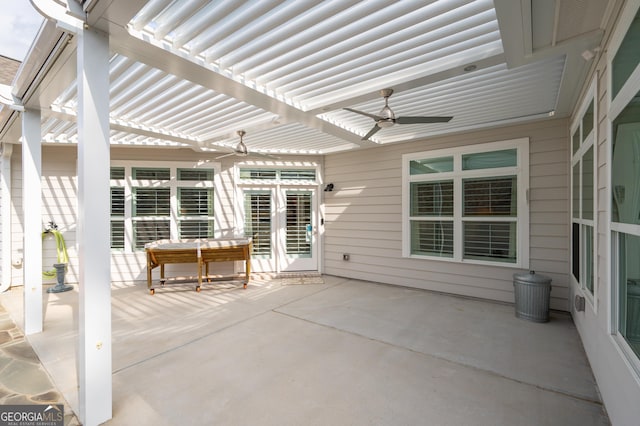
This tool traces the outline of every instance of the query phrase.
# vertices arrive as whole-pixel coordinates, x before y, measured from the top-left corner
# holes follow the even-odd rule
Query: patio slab
[[[141,285],[114,285],[112,293],[113,339],[113,419],[108,424],[172,425],[177,424],[394,424],[554,425],[559,424],[608,425],[578,334],[568,315],[553,313],[551,323],[538,324],[516,319],[512,306],[327,276],[303,285],[287,285],[283,280],[257,279],[245,291],[233,285],[205,288],[200,294],[177,287],[159,291],[151,297]],[[77,377],[75,369],[75,332],[77,292],[67,292],[48,299],[44,332],[28,338],[74,411],[77,405]],[[15,290],[0,296],[14,316],[21,313],[21,292]]]

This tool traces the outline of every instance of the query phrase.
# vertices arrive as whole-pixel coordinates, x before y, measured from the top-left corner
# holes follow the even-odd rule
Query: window
[[[272,255],[271,249],[272,245],[271,240],[272,231],[271,226],[271,215],[272,207],[271,192],[267,190],[252,190],[244,192],[245,225],[245,235],[253,238],[252,258],[270,258]]]
[[[580,110],[577,118],[572,127],[571,139],[572,153],[571,194],[572,212],[572,245],[571,249],[572,261],[572,274],[579,286],[586,291],[588,298],[594,307],[595,259],[594,241],[595,229],[595,169],[596,165],[595,152],[596,129],[595,102],[596,85],[595,87],[595,78],[586,101]]]
[[[244,181],[268,181],[279,182],[286,181],[289,183],[292,181],[303,181],[306,183],[315,183],[316,177],[316,169],[276,169],[254,168],[240,168],[239,173],[240,179]]]
[[[640,375],[640,261],[640,180],[640,100],[640,55],[637,48],[640,37],[640,11],[637,6],[630,3],[622,13],[623,21],[619,26],[627,31],[623,34],[615,34],[612,41],[610,61],[611,77],[609,92],[611,96],[608,116],[611,121],[611,168],[611,216],[611,259],[613,327],[612,331],[631,364]]]
[[[137,165],[114,165],[111,169],[111,246],[113,250],[131,251],[143,249],[146,243],[162,239],[207,238],[214,237],[214,170],[211,165],[194,167],[190,165],[177,166],[173,164],[159,166],[155,162],[153,166]]]
[[[454,149],[408,154],[403,157],[403,167],[405,184],[403,191],[405,218],[403,222],[404,230],[403,254],[408,257],[421,257],[462,262],[501,264],[517,267],[528,267],[528,209],[526,203],[526,189],[528,185],[528,140],[521,139]]]

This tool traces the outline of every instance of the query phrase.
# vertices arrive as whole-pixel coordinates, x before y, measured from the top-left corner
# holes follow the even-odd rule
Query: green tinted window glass
[[[517,165],[517,149],[504,150],[469,154],[462,155],[462,170],[471,170],[497,168],[504,167],[512,167]]]
[[[640,28],[640,10],[639,10],[625,36],[612,62],[612,99],[615,98],[630,76],[637,67],[640,62]]]
[[[640,91],[636,96],[615,119],[612,130],[613,140],[612,165],[611,170],[612,192],[612,221],[630,224],[640,224],[640,168],[638,164],[638,159],[640,155]]]
[[[594,149],[592,145],[585,153],[582,159],[582,218],[592,220],[594,216]]]
[[[582,140],[584,141],[589,135],[592,131],[594,127],[594,101],[592,100],[582,119]]]
[[[572,175],[572,218],[580,218],[580,163],[578,162],[573,166]]]
[[[574,133],[572,137],[572,150],[573,154],[575,154],[578,150],[580,146],[580,128],[578,127]]]
[[[638,259],[640,259],[640,236],[633,235],[629,234],[619,233],[618,238],[619,242],[618,247],[618,268],[619,308],[618,329],[621,335],[627,340],[637,356],[640,357],[640,316],[640,278],[638,272]]]
[[[453,171],[453,157],[449,156],[446,157],[434,158],[419,160],[414,160],[410,161],[409,167],[411,175],[430,174],[435,173],[449,172]]]

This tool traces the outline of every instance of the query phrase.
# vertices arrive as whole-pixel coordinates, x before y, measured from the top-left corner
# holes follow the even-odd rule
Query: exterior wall
[[[42,183],[43,211],[42,216],[43,231],[51,220],[55,223],[64,237],[69,257],[69,262],[66,282],[73,284],[78,282],[78,256],[76,243],[77,195],[77,149],[74,145],[43,146]],[[234,166],[239,157],[230,156],[220,160],[220,171],[217,176],[219,183],[215,192],[216,221],[215,236],[224,237],[239,235],[236,227],[242,202],[235,199],[235,171]],[[15,145],[11,159],[12,175],[11,181],[12,205],[11,214],[12,260],[11,277],[12,286],[23,285],[23,271],[22,267],[23,253],[22,172],[21,145]],[[118,147],[111,150],[111,161],[191,162],[214,161],[220,153],[206,153],[196,152],[190,149],[170,149],[124,148]],[[146,281],[146,256],[144,251],[130,253],[112,252],[111,273],[113,282]],[[43,243],[43,268],[53,269],[52,265],[57,262],[57,257],[54,238],[45,236]],[[299,166],[310,162],[308,157],[287,157],[280,160],[259,160],[252,161],[250,156],[245,158],[253,164],[271,164]],[[166,265],[167,276],[184,275],[194,275],[194,265]],[[234,273],[234,265],[227,262],[215,265],[215,271],[224,274]],[[321,157],[314,157],[315,162],[322,162]],[[154,277],[160,273],[156,268]],[[241,261],[236,270],[241,270]],[[55,283],[54,279],[44,282]]]
[[[597,116],[597,170],[596,179],[597,193],[596,197],[597,217],[597,240],[594,245],[597,268],[597,276],[595,280],[595,307],[587,301],[585,311],[579,312],[572,306],[572,315],[583,344],[612,424],[617,425],[637,425],[640,418],[640,378],[618,347],[611,330],[612,303],[615,298],[611,282],[611,257],[609,217],[611,206],[610,174],[611,170],[609,163],[611,155],[610,124],[608,113],[609,98],[608,93],[609,70],[606,55],[602,55],[594,68],[597,72],[586,81],[585,90],[595,78],[597,82],[596,106]],[[571,288],[572,294],[583,295],[579,285],[572,279]],[[609,47],[607,42],[603,51]],[[578,106],[584,101],[579,99]]]
[[[329,274],[508,302],[514,302],[513,275],[524,271],[509,267],[476,265],[402,257],[402,154],[527,137],[530,141],[530,269],[552,278],[551,308],[568,311],[569,283],[569,210],[568,121],[563,119],[552,119],[533,123],[472,132],[327,156],[325,160],[325,181],[335,183],[334,192],[325,193],[324,273]],[[350,261],[342,260],[343,252],[350,255]]]
[[[72,260],[77,259],[76,243],[76,220],[77,216],[76,203],[77,182],[76,171],[76,147],[63,146],[65,147],[43,147],[42,178],[41,182],[42,186],[43,207],[42,214],[42,230],[46,229],[49,222],[53,221],[58,227],[64,238],[70,260],[66,278],[67,282],[77,282],[78,264]],[[11,159],[12,167],[12,212],[11,216],[12,228],[12,285],[23,285],[23,230],[22,197],[22,151],[20,145],[15,145]],[[43,269],[53,269],[53,264],[58,262],[55,241],[52,236],[44,236],[43,241]],[[54,279],[42,282],[56,282]]]

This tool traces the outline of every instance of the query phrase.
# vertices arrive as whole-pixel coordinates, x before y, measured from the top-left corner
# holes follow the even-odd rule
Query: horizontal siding
[[[526,137],[530,139],[530,268],[553,278],[551,308],[567,310],[569,297],[567,272],[569,255],[568,196],[568,136],[567,121],[557,119],[528,124],[461,134],[402,144],[396,144],[349,153],[330,155],[325,158],[325,177],[327,182],[334,182],[336,189],[324,197],[325,209],[324,248],[324,272],[329,274],[508,302],[513,302],[513,274],[521,271],[513,268],[463,264],[443,261],[402,258],[402,155],[408,153]],[[350,261],[342,261],[342,253],[350,253]]]

